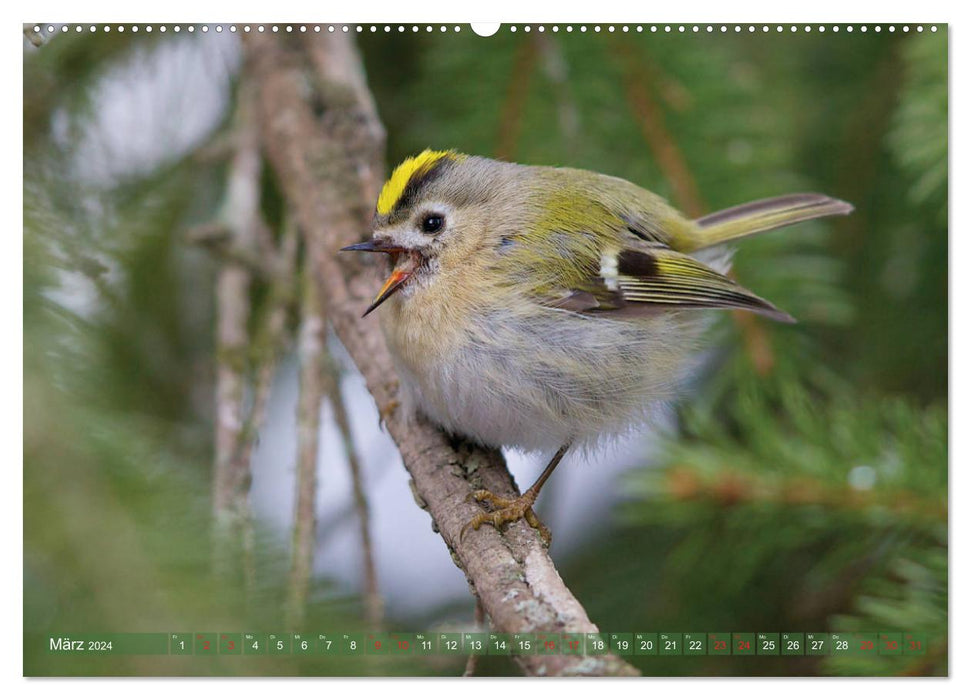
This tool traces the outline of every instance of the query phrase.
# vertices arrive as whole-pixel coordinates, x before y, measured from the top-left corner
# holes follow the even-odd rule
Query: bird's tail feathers
[[[836,215],[845,215],[853,211],[853,206],[846,202],[817,193],[800,193],[754,201],[710,214],[696,220],[687,246],[681,250],[691,251],[703,249],[746,236],[817,218]]]

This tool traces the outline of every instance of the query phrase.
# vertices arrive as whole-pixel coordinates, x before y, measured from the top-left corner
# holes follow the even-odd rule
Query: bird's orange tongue
[[[383,286],[363,315],[366,316],[378,307],[404,285],[414,272],[415,264],[411,256],[403,256],[403,258],[395,267]]]

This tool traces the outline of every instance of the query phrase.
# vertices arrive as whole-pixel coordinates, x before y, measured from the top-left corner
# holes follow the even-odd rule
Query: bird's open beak
[[[397,253],[404,252],[404,248],[395,245],[385,239],[377,239],[373,238],[366,241],[341,248],[340,252],[350,251],[369,252]]]
[[[365,317],[389,298],[404,285],[414,272],[415,266],[409,255],[403,265],[398,264],[402,253],[408,252],[403,248],[395,245],[386,240],[373,238],[364,242],[344,247],[340,251],[377,252],[391,254],[393,271],[362,317]]]

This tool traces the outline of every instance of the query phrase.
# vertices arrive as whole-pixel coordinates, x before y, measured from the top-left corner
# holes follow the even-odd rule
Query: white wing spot
[[[617,291],[619,287],[618,257],[615,251],[607,251],[601,256],[600,268],[599,272],[604,281],[607,288],[612,291]]]

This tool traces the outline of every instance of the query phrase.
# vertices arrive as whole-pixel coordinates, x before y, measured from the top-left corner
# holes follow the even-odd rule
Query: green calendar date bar
[[[585,652],[585,635],[582,633],[562,633],[561,653],[567,655],[583,655]]]
[[[243,655],[262,655],[268,653],[268,642],[267,635],[259,633],[243,633],[242,638]],[[174,646],[172,653],[177,653]],[[181,654],[186,652],[177,652]]]
[[[335,634],[317,633],[314,637],[314,645],[315,653],[325,655],[337,655],[341,653],[341,646],[342,640],[340,636]]]
[[[218,647],[217,634],[213,632],[201,632],[193,634],[193,653],[197,655],[214,655],[218,653]]]
[[[683,633],[665,632],[658,633],[658,644],[659,654],[663,656],[668,655],[682,655]]]
[[[413,647],[413,653],[417,654],[428,655],[437,653],[437,645],[435,637],[430,633],[417,633],[412,635]]]
[[[291,649],[293,654],[308,655],[313,655],[315,652],[315,640],[313,635],[307,634],[296,633],[292,635],[292,644]]]
[[[585,651],[588,656],[606,655],[609,650],[609,642],[608,635],[601,633],[587,633],[585,636]]]
[[[463,641],[465,651],[471,655],[485,655],[489,653],[489,633],[465,633]]]
[[[831,633],[830,637],[831,643],[831,653],[835,656],[859,656],[876,655],[878,651],[878,635],[871,633]]]
[[[731,636],[731,654],[741,656],[751,656],[756,654],[757,645],[755,633],[747,632],[734,632]]]
[[[288,633],[272,633],[267,636],[267,647],[269,655],[289,655],[292,651],[292,634]]]
[[[364,635],[364,653],[370,655],[385,655],[389,653],[391,647],[388,635],[384,634],[368,633]]]
[[[903,634],[903,656],[922,655],[926,653],[927,641],[926,635],[922,634],[908,633]]]
[[[243,635],[239,633],[220,633],[218,640],[218,653],[224,655],[239,655],[242,653]]]
[[[109,634],[51,635],[47,637],[47,651],[52,654],[61,655],[103,655],[116,654],[139,655],[165,655],[169,653],[169,635],[165,633],[113,633]]]
[[[41,641],[50,655],[191,655],[195,656],[392,655],[584,655],[737,656],[909,656],[926,654],[928,640],[927,634],[910,632],[703,632],[519,633],[511,634],[491,632],[413,633],[312,633],[165,632],[155,633],[51,634]]]
[[[760,656],[776,656],[780,655],[781,642],[779,633],[767,632],[761,632],[756,634],[756,654]]]
[[[731,642],[731,635],[727,632],[711,632],[707,634],[708,640],[707,653],[710,655],[729,655],[732,653]]]
[[[534,655],[539,653],[539,649],[537,644],[536,635],[529,633],[514,633],[512,636],[512,655]]]
[[[392,655],[406,655],[414,653],[416,645],[416,635],[408,633],[396,633],[395,632],[387,634],[389,650],[387,651]]]
[[[562,636],[558,633],[538,632],[535,636],[537,654],[552,655],[560,655],[562,648]]]
[[[511,655],[513,646],[512,635],[503,633],[489,633],[488,638],[488,654],[493,655]]]
[[[342,634],[341,639],[342,653],[349,655],[361,655],[365,653],[365,635],[361,634]]]
[[[683,640],[683,646],[682,653],[686,656],[703,656],[707,654],[707,637],[706,633],[700,632],[686,632],[682,634]]]
[[[806,654],[806,641],[804,633],[789,632],[781,633],[780,645],[781,654],[789,656],[800,656]]]
[[[830,655],[830,640],[827,633],[819,632],[807,632],[805,635],[805,654],[809,656],[826,656]]]
[[[634,633],[633,637],[634,645],[634,655],[658,655],[658,633]]]
[[[903,651],[903,636],[901,633],[887,632],[883,632],[879,634],[879,644],[878,653],[881,655],[902,655]]]
[[[438,654],[454,654],[459,655],[463,653],[463,635],[460,633],[438,633]]]
[[[621,656],[626,656],[633,655],[634,651],[634,637],[633,633],[609,633],[609,639],[610,651],[615,654]]]
[[[418,638],[420,635],[406,633],[393,632],[379,634],[369,633],[364,636],[364,646],[365,654],[372,655],[408,655],[414,653],[420,647]],[[429,649],[419,649],[419,654]],[[424,637],[421,641],[428,641]]]

